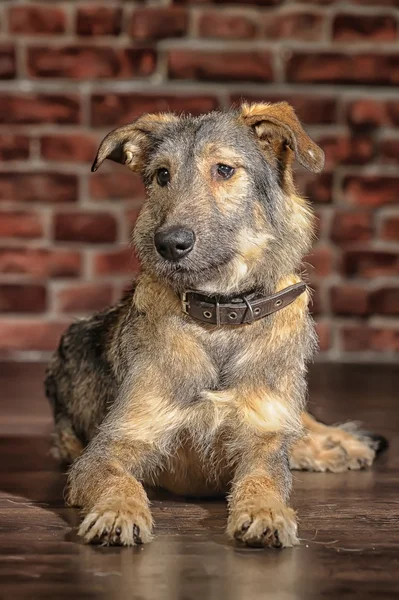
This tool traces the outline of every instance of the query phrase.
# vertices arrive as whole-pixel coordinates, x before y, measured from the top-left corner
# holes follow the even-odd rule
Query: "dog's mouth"
[[[201,284],[212,279],[218,274],[220,274],[223,269],[230,261],[232,257],[226,255],[217,259],[208,256],[205,260],[200,257],[193,254],[193,257],[188,256],[178,261],[170,261],[164,260],[160,257],[157,258],[156,271],[158,276],[164,279],[172,285],[182,286],[197,287]]]

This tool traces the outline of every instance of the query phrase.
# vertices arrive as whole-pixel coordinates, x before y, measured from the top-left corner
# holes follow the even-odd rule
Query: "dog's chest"
[[[257,324],[252,325],[254,326],[215,331],[208,337],[207,344],[209,355],[216,367],[218,375],[218,389],[224,389],[239,383],[242,384],[250,375],[251,368],[256,364],[265,363],[266,356],[265,337],[262,336],[263,328]]]

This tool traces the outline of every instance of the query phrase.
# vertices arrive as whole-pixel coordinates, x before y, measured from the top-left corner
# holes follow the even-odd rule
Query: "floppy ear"
[[[157,114],[148,114],[141,117],[134,122],[111,131],[103,140],[100,145],[91,169],[93,173],[99,168],[105,159],[124,164],[130,169],[134,171],[139,171],[143,166],[146,153],[165,125],[177,121],[178,117],[172,114],[166,113],[161,113]]]
[[[317,173],[323,169],[324,163],[324,153],[319,146],[316,145],[306,133],[296,115],[293,108],[286,102],[275,103],[277,104],[259,103],[251,104],[244,103],[241,107],[241,117],[247,125],[253,128],[257,136],[262,147],[269,146],[278,140],[283,143],[283,149],[289,148],[294,152],[299,163],[312,172]]]

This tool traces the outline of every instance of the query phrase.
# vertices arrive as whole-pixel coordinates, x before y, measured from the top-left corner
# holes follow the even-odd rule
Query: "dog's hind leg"
[[[67,409],[65,398],[68,394],[62,394],[60,389],[60,381],[63,376],[63,366],[58,354],[55,354],[46,372],[45,386],[46,394],[52,407],[54,417],[55,427],[52,436],[52,444],[50,454],[57,460],[65,465],[69,465],[83,452],[84,446],[83,442],[79,438],[75,430]]]
[[[52,447],[50,451],[51,455],[63,464],[68,465],[81,455],[84,449],[83,443],[79,440],[74,431],[71,422],[67,417],[63,417],[56,422],[54,433],[52,435]]]
[[[328,426],[315,420],[309,413],[303,413],[302,419],[306,434],[293,446],[290,457],[290,468],[297,470],[342,472],[348,470],[357,470],[372,465],[377,453],[387,448],[387,441],[383,437],[374,435],[360,429],[356,423],[349,423],[339,426]]]

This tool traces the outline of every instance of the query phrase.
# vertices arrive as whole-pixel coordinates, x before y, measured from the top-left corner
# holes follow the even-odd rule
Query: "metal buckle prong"
[[[189,314],[188,311],[190,304],[188,300],[187,299],[187,295],[188,291],[184,291],[182,294],[181,299],[182,312],[187,315]]]
[[[251,319],[250,323],[253,323],[254,319],[254,314],[252,306],[250,302],[247,298],[246,296],[243,296],[244,301],[247,306],[248,309],[251,317]]]
[[[220,306],[219,299],[217,296],[216,301],[216,305],[215,309],[216,317],[216,326],[219,327],[220,325]]]

